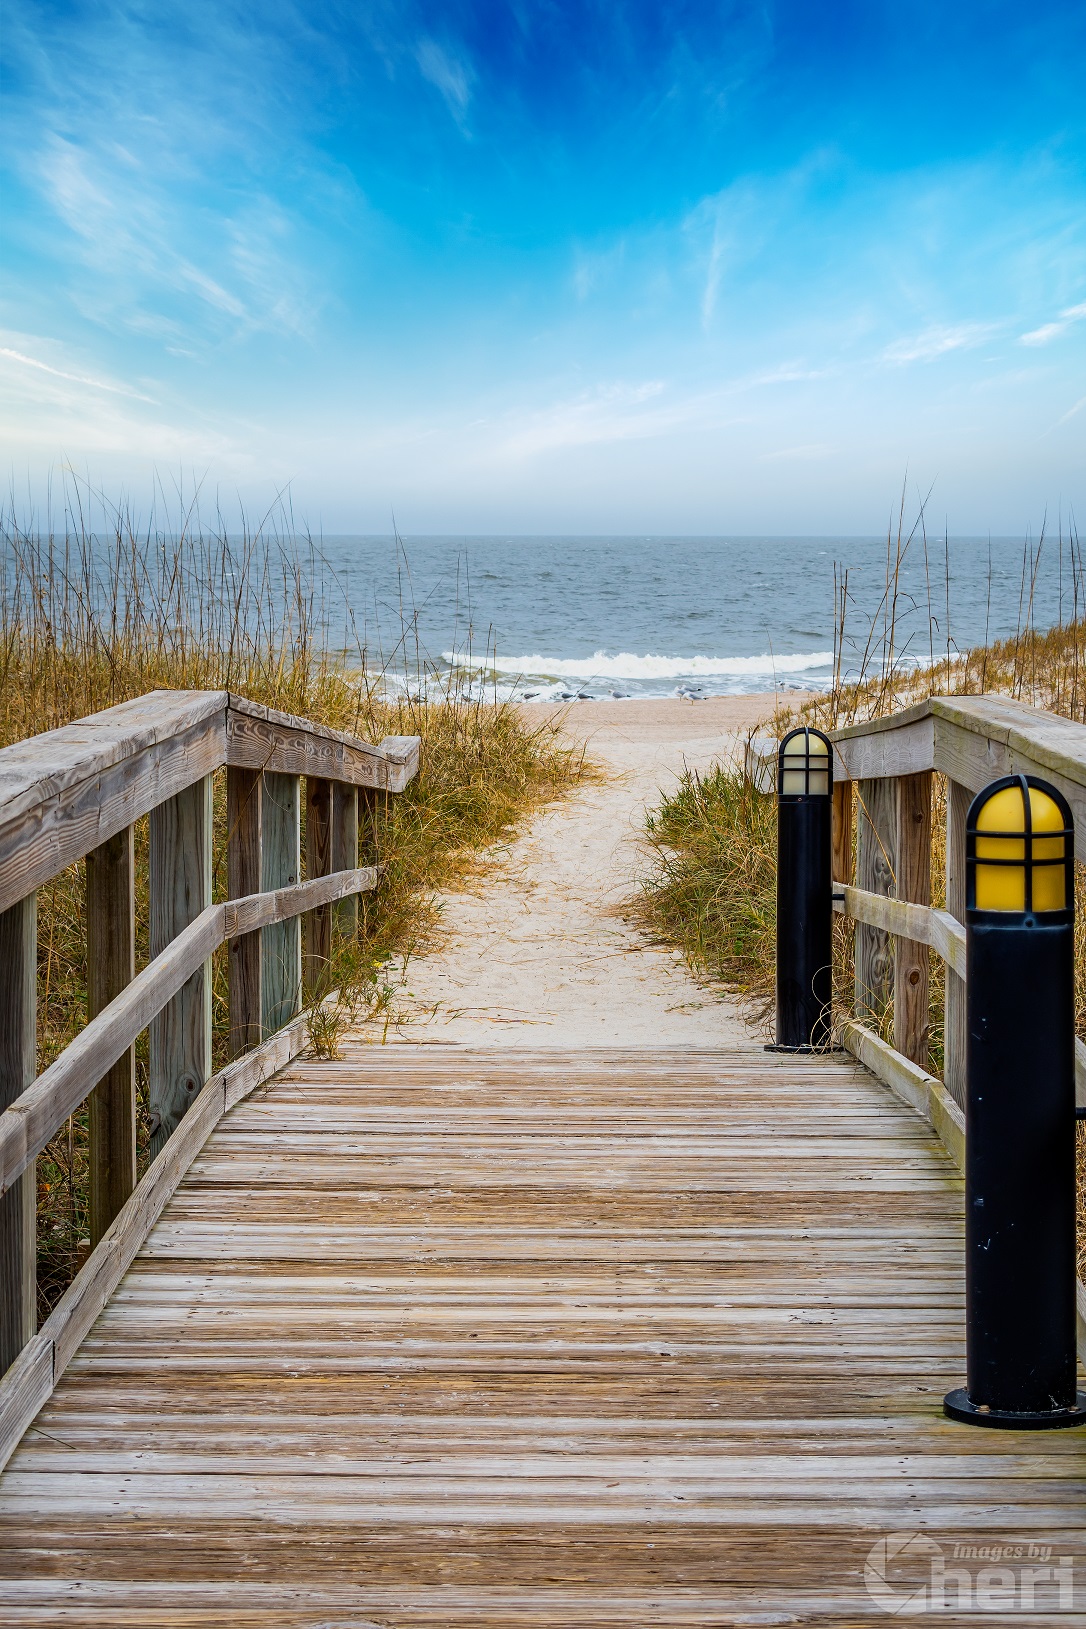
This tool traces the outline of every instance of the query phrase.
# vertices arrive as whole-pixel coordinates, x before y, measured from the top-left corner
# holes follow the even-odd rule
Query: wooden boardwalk
[[[401,1046],[352,1049],[339,1063],[301,1061],[221,1121],[0,1481],[0,1616],[6,1625],[393,1626],[868,1624],[885,1621],[865,1582],[865,1562],[881,1537],[921,1530],[920,1578],[936,1554],[975,1577],[984,1560],[955,1558],[955,1545],[1034,1544],[1077,1563],[1077,1610],[1040,1582],[1034,1610],[978,1611],[985,1622],[1086,1623],[1086,1432],[990,1433],[944,1422],[940,1398],[964,1377],[961,1195],[958,1175],[928,1127],[856,1064],[703,1052],[506,1052]]]

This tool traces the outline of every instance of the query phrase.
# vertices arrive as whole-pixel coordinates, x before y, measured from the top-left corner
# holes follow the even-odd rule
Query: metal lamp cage
[[[823,732],[803,725],[791,731],[781,741],[778,748],[777,791],[780,798],[789,799],[831,795],[833,779],[833,749],[830,740]],[[785,789],[785,775],[803,774],[803,790]],[[812,739],[819,741],[825,747],[825,755],[815,753],[813,761],[810,748]],[[826,785],[813,790],[811,786],[812,774],[824,780]],[[799,753],[789,744],[803,738],[803,748]]]
[[[1049,783],[1032,776],[1019,774],[1004,777],[989,784],[969,807],[966,826],[966,905],[968,910],[976,911],[977,866],[1024,870],[1024,914],[1033,915],[1033,891],[1034,869],[1064,867],[1064,910],[1043,911],[1044,918],[1054,921],[1073,914],[1074,890],[1074,833],[1072,812],[1064,796]],[[1002,790],[1019,787],[1022,795],[1023,827],[1015,830],[977,829],[977,819],[992,797]],[[1055,803],[1063,819],[1063,828],[1034,833],[1030,789],[1041,792]],[[1021,845],[1022,853],[1016,856],[977,854],[978,837],[983,844],[1003,842]],[[1035,844],[1054,845],[1059,843],[1061,852],[1035,853]],[[993,911],[985,914],[1007,916],[1007,910]]]

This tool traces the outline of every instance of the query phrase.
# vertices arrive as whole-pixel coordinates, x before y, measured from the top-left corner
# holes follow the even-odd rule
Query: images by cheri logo
[[[875,1542],[867,1556],[864,1571],[866,1588],[873,1602],[888,1615],[907,1616],[947,1612],[1074,1611],[1074,1558],[1054,1555],[1052,1546],[1039,1541],[956,1543],[947,1548],[919,1531],[888,1534]]]

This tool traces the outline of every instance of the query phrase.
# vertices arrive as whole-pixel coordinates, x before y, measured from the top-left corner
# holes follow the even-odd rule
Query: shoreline
[[[703,740],[718,732],[723,736],[734,736],[768,719],[784,703],[780,691],[769,691],[738,695],[711,696],[695,700],[676,697],[584,700],[573,702],[543,702],[522,704],[550,722],[560,722],[565,731],[580,737],[585,729],[592,731],[634,731],[661,744],[667,741]]]

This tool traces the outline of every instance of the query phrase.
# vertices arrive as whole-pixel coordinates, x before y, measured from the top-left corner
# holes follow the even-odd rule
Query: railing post
[[[87,855],[86,878],[88,975],[88,1018],[94,1018],[134,977],[135,906],[133,832],[130,826]],[[89,1099],[89,1230],[92,1247],[98,1243],[131,1194],[136,1180],[135,1047],[124,1053],[91,1092]]]
[[[831,874],[834,883],[849,885],[853,882],[852,859],[853,785],[850,780],[833,780],[832,840],[832,853]]]
[[[261,808],[261,889],[268,892],[299,882],[300,875],[300,783],[297,775],[265,772]],[[266,1037],[294,1018],[301,1008],[301,925],[299,917],[262,929],[261,1010],[262,1033]]]
[[[898,899],[930,907],[932,774],[928,771],[899,777],[895,782],[897,813],[895,841]],[[898,936],[894,956],[894,1045],[897,1051],[927,1070],[930,1022],[930,967],[928,946]]]
[[[359,864],[359,811],[358,788],[342,782],[334,782],[332,792],[332,871],[356,869]],[[340,932],[349,937],[356,935],[358,923],[358,900],[356,894],[338,902],[335,908],[335,922]]]
[[[150,946],[152,958],[162,953],[173,939],[211,903],[212,837],[212,779],[208,775],[152,810],[150,818]],[[149,1104],[152,1115],[151,1153],[157,1155],[211,1074],[211,963],[207,960],[150,1024],[150,1079]]]
[[[948,779],[946,790],[946,908],[957,921],[964,923],[966,912],[966,821],[972,795],[965,786]],[[945,971],[944,1046],[944,1083],[956,1102],[964,1109],[966,1092],[966,1045],[967,1031],[966,986],[948,964]]]
[[[327,875],[332,871],[333,782],[325,778],[309,776],[307,780],[306,807],[306,874],[309,879]],[[313,995],[319,990],[331,956],[331,935],[332,913],[330,904],[305,913],[304,989],[307,995]]]
[[[0,914],[0,1110],[8,1107],[36,1078],[37,896],[33,893]],[[35,1332],[36,1323],[36,1168],[33,1162],[0,1199],[0,1373],[6,1370]]]
[[[857,887],[891,898],[896,893],[896,869],[895,846],[897,825],[895,783],[888,778],[862,780],[858,784],[859,810],[857,828]],[[879,1026],[890,999],[893,987],[893,951],[891,937],[885,930],[857,923],[855,933],[855,1013],[858,1020]]]
[[[258,770],[230,766],[227,770],[227,874],[228,898],[235,899],[261,891],[261,817],[263,777]],[[228,960],[230,1055],[234,1059],[261,1041],[261,938],[258,932],[238,936],[229,941]]]

